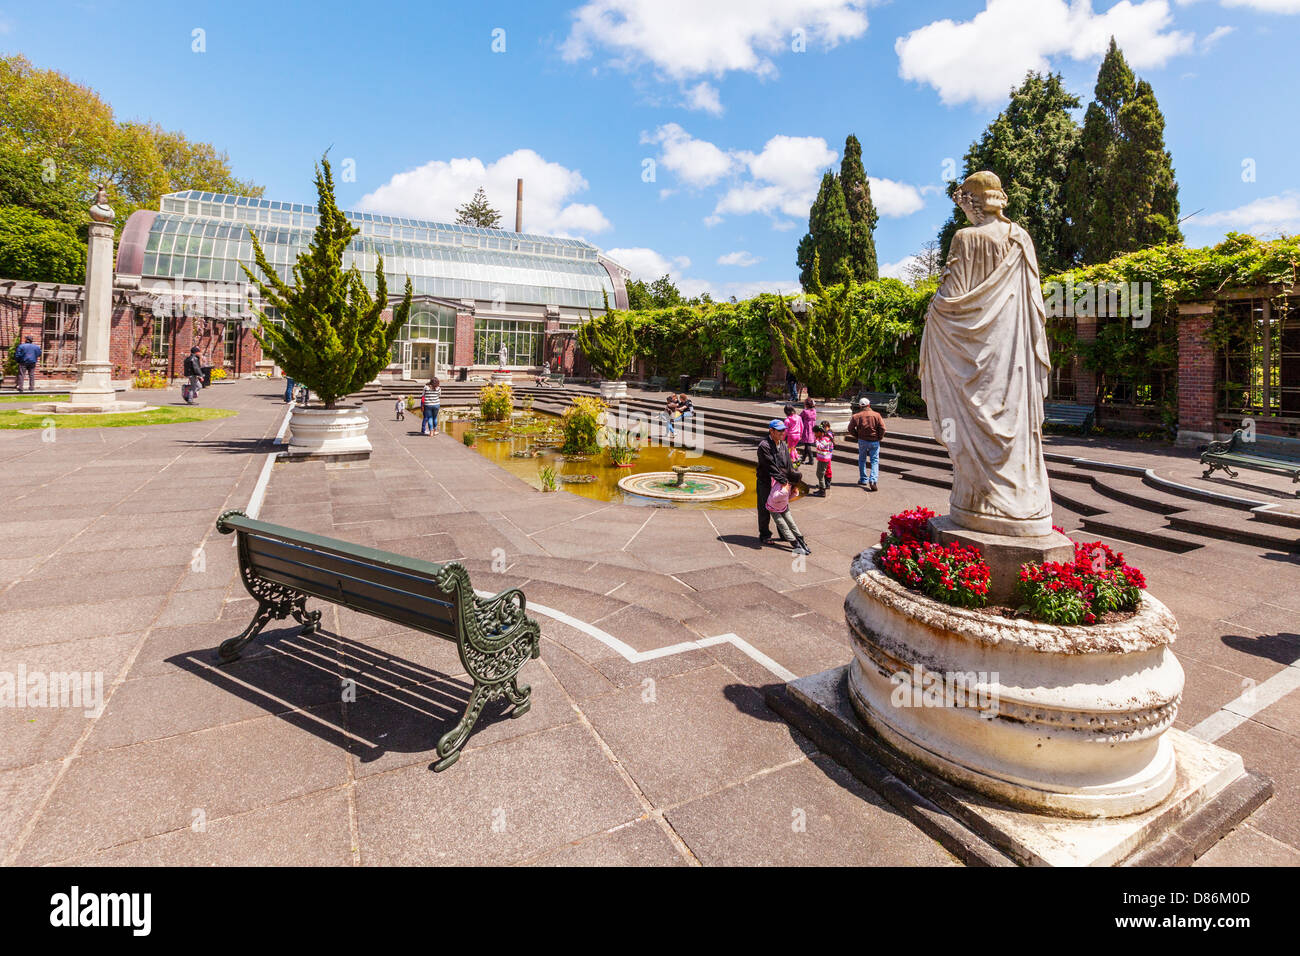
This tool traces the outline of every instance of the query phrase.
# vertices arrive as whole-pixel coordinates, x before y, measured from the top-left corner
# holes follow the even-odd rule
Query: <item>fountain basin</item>
[[[1119,817],[1142,812],[1161,803],[1176,785],[1174,749],[1165,734],[1174,722],[1184,683],[1183,671],[1171,649],[1178,625],[1166,606],[1145,592],[1138,610],[1127,620],[1084,627],[1057,626],[948,606],[904,587],[876,567],[876,548],[861,554],[851,565],[855,586],[844,603],[854,651],[847,678],[853,710],[889,745],[944,778],[1002,802],[1038,813],[1085,818]]]

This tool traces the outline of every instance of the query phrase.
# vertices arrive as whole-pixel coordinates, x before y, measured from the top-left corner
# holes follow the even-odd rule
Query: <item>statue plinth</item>
[[[1016,606],[1015,593],[1021,565],[1031,562],[1040,563],[1047,561],[1072,562],[1074,558],[1074,546],[1071,540],[1059,531],[1050,530],[1046,535],[1009,535],[971,530],[958,524],[948,515],[930,519],[928,524],[934,541],[942,546],[955,542],[965,546],[977,546],[990,571],[988,600],[991,605]]]

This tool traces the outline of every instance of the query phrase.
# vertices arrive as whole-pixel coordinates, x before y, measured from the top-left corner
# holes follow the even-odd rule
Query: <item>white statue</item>
[[[94,202],[90,209],[90,216],[94,222],[113,222],[115,215],[114,211],[108,204],[106,184],[101,183],[94,198]]]
[[[979,171],[965,180],[954,197],[973,226],[960,229],[954,237],[940,287],[927,312],[921,347],[920,382],[935,436],[948,448],[954,469],[949,514],[954,523],[969,530],[1016,536],[1050,535],[1052,506],[1042,448],[1043,405],[1051,369],[1036,251],[1027,232],[1003,214],[1007,199],[996,174]]]
[[[499,368],[503,369],[507,366],[508,351],[506,346],[504,343],[500,346],[499,353]]]

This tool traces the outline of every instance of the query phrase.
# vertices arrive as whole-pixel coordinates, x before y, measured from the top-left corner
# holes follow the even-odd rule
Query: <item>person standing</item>
[[[28,381],[28,391],[35,392],[35,370],[42,351],[40,347],[34,343],[32,337],[27,336],[22,344],[18,345],[14,353],[18,368],[17,373],[17,389],[19,393],[23,392],[23,381],[25,375]]]
[[[284,396],[284,403],[288,404],[294,401],[295,382],[293,378],[286,376],[285,379],[286,382]]]
[[[780,537],[792,545],[792,553],[798,555],[810,555],[811,551],[808,547],[792,515],[789,502],[792,491],[792,484],[774,485],[766,504]]]
[[[395,402],[395,421],[404,421],[406,406],[406,399],[403,397],[398,397]]]
[[[803,437],[803,418],[792,405],[786,405],[784,409],[785,417],[784,421],[785,427],[785,437],[789,450],[792,462],[799,462],[798,447]]]
[[[858,484],[873,492],[877,490],[879,455],[880,442],[886,433],[883,418],[871,407],[869,399],[860,398],[857,403],[858,411],[852,416],[847,431],[856,439],[858,446],[859,480]],[[870,472],[866,471],[868,458],[870,462]]]
[[[767,435],[759,441],[757,448],[756,487],[759,539],[761,545],[768,543],[774,538],[770,526],[771,515],[766,506],[774,484],[786,485],[790,484],[790,458],[784,437],[785,425],[779,418],[769,421]]]
[[[188,385],[182,387],[182,398],[190,405],[197,404],[196,397],[202,386],[203,370],[199,346],[192,346],[189,354],[183,362],[183,375],[188,378]]]
[[[834,442],[827,427],[823,424],[814,425],[815,438],[814,449],[816,461],[817,491],[813,493],[821,497],[827,497],[830,485],[830,472],[834,448]]]
[[[800,390],[799,384],[792,370],[787,370],[786,383],[789,401],[793,403],[797,402]]]
[[[665,403],[665,409],[661,416],[668,438],[675,437],[675,427],[673,423],[680,409],[678,402],[677,395],[670,392],[667,397]]]
[[[815,401],[810,397],[804,400],[804,407],[800,414],[802,421],[802,430],[800,446],[801,452],[801,463],[814,463],[814,444],[816,437],[814,433],[817,422],[817,414]]]
[[[437,435],[437,421],[440,408],[440,380],[436,377],[431,377],[422,390],[421,399],[421,405],[423,417],[421,429],[421,434]]]

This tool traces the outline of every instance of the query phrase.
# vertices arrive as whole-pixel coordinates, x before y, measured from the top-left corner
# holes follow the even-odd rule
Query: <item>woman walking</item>
[[[804,402],[804,407],[800,415],[802,419],[802,429],[800,442],[801,458],[801,463],[810,464],[814,462],[814,443],[816,439],[814,432],[817,421],[817,414],[815,402],[810,396]]]
[[[437,421],[440,408],[440,381],[436,376],[431,378],[422,390],[421,399],[421,406],[423,417],[421,429],[421,434],[430,435],[437,435]]]

